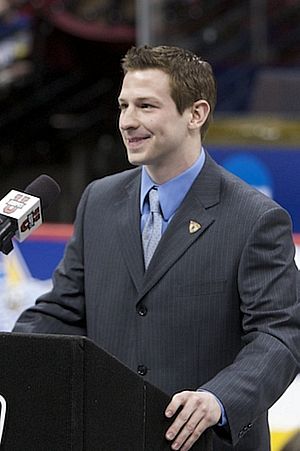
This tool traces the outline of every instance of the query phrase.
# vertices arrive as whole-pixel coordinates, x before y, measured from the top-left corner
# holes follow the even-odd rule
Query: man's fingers
[[[190,418],[192,414],[193,413],[187,410],[185,408],[176,418],[169,429],[168,430],[166,434],[166,436],[168,440],[172,440],[176,437],[183,427],[185,424],[188,433],[191,433],[188,431],[193,431],[197,423],[195,425],[194,423],[195,419]]]
[[[179,407],[183,404],[185,400],[184,396],[183,396],[185,392],[180,392],[182,393],[175,394],[167,407],[165,411],[165,415],[169,418],[170,418],[175,414]]]
[[[202,411],[199,407],[201,401],[190,396],[186,399],[182,410],[179,412],[171,426],[168,430],[166,434],[167,439],[172,440],[177,435],[184,425],[190,430],[193,431],[202,417]],[[182,404],[182,400],[179,396],[175,401],[174,405],[174,409]]]
[[[167,407],[165,413],[169,418],[173,416],[181,405],[182,409],[178,414],[169,428],[166,433],[166,438],[171,441],[173,441],[171,448],[174,450],[188,451],[204,431],[209,427],[216,424],[221,414],[221,409],[215,397],[211,393],[205,392],[190,392],[186,391],[175,395],[170,403]]]
[[[203,417],[201,418],[199,414],[199,411],[195,410],[188,421],[184,423],[184,425],[179,429],[178,434],[174,436],[174,440],[171,448],[175,450],[182,449],[186,448],[181,448],[183,444],[189,449],[189,443],[194,443],[199,438],[202,433],[206,428],[204,426]],[[172,427],[173,429],[173,424]],[[168,433],[167,436],[168,438]]]
[[[194,444],[199,438],[202,434],[207,428],[208,426],[203,424],[205,423],[202,419],[190,435],[180,442],[179,441],[179,436],[177,441],[177,439],[176,438],[174,445],[178,447],[173,448],[173,445],[172,448],[176,450],[179,449],[182,451],[187,451],[191,449]]]

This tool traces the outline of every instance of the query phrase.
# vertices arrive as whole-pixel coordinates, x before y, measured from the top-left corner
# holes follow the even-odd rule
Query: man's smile
[[[131,147],[137,147],[141,144],[142,144],[147,140],[151,138],[151,136],[147,135],[149,136],[140,136],[126,137],[127,144]]]

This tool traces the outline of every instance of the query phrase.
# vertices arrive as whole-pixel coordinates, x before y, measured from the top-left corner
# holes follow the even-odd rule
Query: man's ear
[[[203,126],[206,121],[210,111],[210,106],[206,100],[198,100],[192,105],[191,110],[191,117],[188,125],[189,129],[199,129]]]

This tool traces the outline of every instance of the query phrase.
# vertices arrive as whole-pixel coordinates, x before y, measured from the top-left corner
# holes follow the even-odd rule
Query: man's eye
[[[146,109],[154,108],[153,107],[153,105],[148,104],[144,103],[146,104],[142,104],[141,107],[141,108]]]

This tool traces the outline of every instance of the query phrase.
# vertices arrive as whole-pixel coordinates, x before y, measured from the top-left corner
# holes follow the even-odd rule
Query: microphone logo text
[[[18,209],[21,209],[25,207],[27,203],[30,199],[30,196],[28,196],[21,194],[16,194],[14,198],[10,199],[6,204],[7,205],[3,208],[3,212],[6,214],[11,214],[15,213]]]
[[[28,214],[26,219],[25,220],[22,224],[20,229],[22,233],[26,231],[27,230],[29,230],[34,227],[37,222],[41,219],[41,214],[40,209],[38,206],[36,209],[29,214]]]

